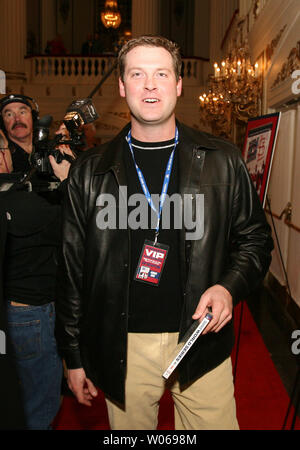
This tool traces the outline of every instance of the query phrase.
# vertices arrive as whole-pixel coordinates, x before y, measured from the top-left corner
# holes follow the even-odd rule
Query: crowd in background
[[[116,52],[118,47],[119,37],[109,34],[105,35],[98,32],[87,34],[86,41],[81,44],[80,54],[83,56],[96,56]],[[45,49],[39,49],[36,36],[30,29],[27,36],[27,55],[36,55],[41,53],[51,56],[62,56],[74,54],[74,51],[67,46],[61,34],[59,33],[52,39],[47,41]]]

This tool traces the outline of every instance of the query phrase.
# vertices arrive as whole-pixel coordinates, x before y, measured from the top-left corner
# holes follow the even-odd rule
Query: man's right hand
[[[68,369],[68,376],[67,380],[68,386],[73,393],[76,397],[79,403],[83,404],[87,406],[92,406],[91,400],[98,395],[97,389],[96,388],[90,379],[87,378],[85,372],[83,368],[77,369]]]

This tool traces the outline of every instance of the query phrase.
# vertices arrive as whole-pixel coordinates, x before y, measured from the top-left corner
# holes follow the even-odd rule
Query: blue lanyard
[[[176,126],[175,137],[174,148],[170,156],[166,167],[163,184],[162,190],[160,198],[159,210],[158,212],[153,203],[152,198],[141,170],[138,166],[135,159],[133,150],[132,145],[131,134],[131,130],[129,130],[126,140],[127,140],[132,156],[141,186],[145,196],[150,206],[156,213],[158,218],[155,235],[155,240],[154,244],[156,244],[159,231],[160,221],[162,209],[164,204],[167,192],[171,174],[174,157],[175,149],[178,143],[178,136],[179,136],[177,127]]]

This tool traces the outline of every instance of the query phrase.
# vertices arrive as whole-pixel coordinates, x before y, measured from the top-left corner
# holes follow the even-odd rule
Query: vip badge
[[[139,261],[135,276],[135,281],[141,281],[147,283],[151,285],[158,286],[160,280],[167,256],[168,252],[168,246],[162,244],[156,243],[154,247],[154,242],[146,240],[143,247]]]

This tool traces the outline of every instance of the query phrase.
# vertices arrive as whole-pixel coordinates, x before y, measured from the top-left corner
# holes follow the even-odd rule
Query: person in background
[[[30,167],[30,163],[29,159],[33,149],[33,130],[34,124],[38,117],[38,106],[30,97],[18,94],[11,94],[0,99],[0,127],[6,136],[11,154],[14,171],[19,172],[26,172]]]
[[[92,47],[92,55],[101,55],[103,52],[103,46],[100,35],[97,31],[94,35],[94,37]]]
[[[66,48],[65,47],[62,36],[61,34],[57,34],[53,40],[47,42],[47,47],[46,45],[45,53],[51,56],[63,56],[67,54],[68,53]]]
[[[17,368],[12,353],[11,344],[7,330],[8,326],[7,321],[6,307],[3,296],[3,267],[5,263],[4,257],[7,232],[7,218],[5,210],[2,209],[0,204],[0,371],[1,375],[0,392],[0,430],[26,429],[26,424],[22,396],[17,374]],[[12,166],[10,154],[6,138],[0,129],[0,174],[12,172]]]
[[[87,36],[87,41],[82,44],[81,54],[84,56],[89,56],[93,54],[92,52],[93,42],[93,37],[91,33],[90,32]]]
[[[0,197],[1,213],[5,218],[6,235],[2,273],[3,277],[3,294],[7,324],[7,331],[12,347],[10,354],[15,364],[20,385],[27,429],[51,429],[51,424],[60,406],[62,374],[62,362],[58,353],[54,334],[55,320],[55,301],[57,294],[57,269],[60,240],[61,203],[54,204],[47,200],[47,193],[36,190],[28,191],[27,185],[22,183],[23,176],[31,167],[29,156],[33,150],[28,138],[32,138],[32,125],[34,120],[30,106],[26,103],[28,98],[16,95],[3,99],[0,106],[6,133],[16,146],[12,156],[11,165],[6,158],[7,174],[3,169],[0,175]],[[58,195],[62,197],[64,185],[71,163],[64,159],[59,165],[51,154],[49,160],[54,174],[60,182]],[[60,152],[72,154],[64,145]],[[4,146],[8,148],[8,142],[4,140]],[[15,170],[14,161],[19,167]]]

